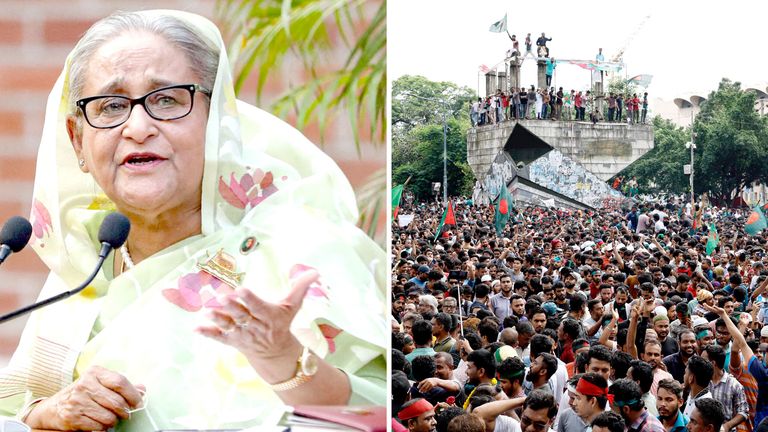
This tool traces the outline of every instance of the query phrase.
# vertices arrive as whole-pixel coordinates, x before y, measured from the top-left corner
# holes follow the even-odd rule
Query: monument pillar
[[[547,66],[545,60],[537,60],[537,83],[538,81],[537,88],[547,88],[546,81],[546,72]]]
[[[508,83],[507,92],[512,88],[521,88],[520,79],[520,63],[517,59],[517,57],[512,57],[508,63]]]

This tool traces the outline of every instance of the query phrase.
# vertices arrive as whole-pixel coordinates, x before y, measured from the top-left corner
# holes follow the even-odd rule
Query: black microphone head
[[[115,212],[108,215],[103,221],[99,229],[98,238],[99,242],[108,244],[114,249],[120,248],[126,242],[130,229],[130,222],[127,217],[117,212]]]
[[[32,226],[28,220],[19,216],[15,216],[7,221],[0,232],[0,245],[6,245],[15,253],[23,249],[28,243],[32,233]]]

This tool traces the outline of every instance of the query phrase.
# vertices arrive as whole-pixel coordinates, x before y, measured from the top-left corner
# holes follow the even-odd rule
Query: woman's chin
[[[153,188],[144,190],[129,194],[124,194],[117,200],[116,205],[119,209],[129,213],[144,214],[148,215],[158,213],[167,210],[173,201],[179,197],[167,193],[167,190],[159,189],[157,190]]]

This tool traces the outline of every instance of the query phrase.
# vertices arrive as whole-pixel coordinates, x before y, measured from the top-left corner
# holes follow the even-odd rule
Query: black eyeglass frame
[[[125,123],[129,119],[133,109],[137,105],[141,105],[146,113],[153,119],[161,121],[170,121],[179,119],[185,117],[191,113],[194,107],[194,100],[195,92],[199,92],[209,97],[212,95],[211,91],[197,84],[180,84],[156,89],[148,93],[141,97],[133,99],[121,94],[100,95],[79,99],[75,103],[82,113],[87,123],[92,127],[96,129],[111,129],[119,126]],[[171,118],[157,118],[151,111],[147,109],[145,102],[148,97],[153,94],[160,91],[176,89],[183,89],[189,90],[191,99],[189,111],[182,115]],[[122,122],[109,126],[96,126],[91,123],[86,112],[86,105],[92,101],[108,97],[118,97],[129,101],[130,105],[127,117]]]

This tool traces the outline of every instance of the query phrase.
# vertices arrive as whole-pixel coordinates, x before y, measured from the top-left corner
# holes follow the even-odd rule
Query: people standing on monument
[[[596,56],[596,61],[599,63],[604,61],[604,57],[602,52],[602,48],[599,48],[598,54]]]
[[[498,88],[495,96],[494,96],[496,108],[496,119],[497,123],[498,123],[504,120],[504,115],[505,101],[506,97],[504,93]]]
[[[581,91],[575,93],[574,99],[575,111],[575,120],[578,121],[583,119],[581,117],[582,113],[582,108],[583,100],[582,96]]]
[[[634,118],[634,106],[632,101],[632,97],[628,94],[625,99],[625,102],[627,114],[627,122],[632,125]]]
[[[634,93],[632,99],[632,106],[634,117],[634,122],[635,124],[639,123],[639,110],[640,102],[638,97],[636,93]]]
[[[549,117],[551,120],[555,120],[556,95],[555,87],[551,87],[549,93]]]
[[[619,123],[623,122],[622,121],[623,98],[623,97],[620,92],[616,97],[616,118],[615,120]]]
[[[496,98],[490,96],[486,98],[487,113],[486,111],[487,120],[487,124],[492,124],[496,123]]]
[[[531,118],[536,118],[536,115],[539,111],[537,103],[537,93],[534,86],[532,84],[528,92],[528,106],[526,116],[530,114]]]
[[[537,39],[536,44],[539,50],[539,55],[541,58],[541,54],[544,54],[543,57],[549,57],[549,49],[546,45],[547,42],[552,40],[552,38],[548,38],[546,37],[544,32],[542,32],[540,37]]]
[[[479,121],[478,125],[485,125],[487,122],[487,99],[485,100],[481,98],[478,98],[479,106]]]
[[[641,123],[645,124],[646,123],[646,119],[648,107],[648,93],[646,92],[645,91],[642,100],[642,108]]]
[[[511,35],[510,40],[511,38],[512,44],[512,48],[510,51],[510,55],[507,56],[509,57],[517,57],[520,55],[519,46],[519,42],[516,38],[516,35]]]
[[[526,53],[526,57],[529,55],[533,56],[532,49],[531,33],[527,33],[526,40],[525,38]]]
[[[522,89],[517,88],[513,88],[511,96],[512,96],[512,102],[510,106],[512,114],[516,120],[520,118],[521,91]]]
[[[616,98],[614,94],[615,93],[610,93],[608,99],[607,97],[608,105],[608,122],[613,122],[615,113],[616,111]]]
[[[564,98],[563,87],[559,87],[559,88],[556,94],[555,116],[557,120],[561,120],[562,113],[562,109],[564,102]]]
[[[478,98],[478,100],[471,103],[470,108],[470,117],[472,124],[473,128],[474,127],[478,126],[480,108],[481,98]]]
[[[556,67],[556,63],[554,59],[552,58],[547,58],[546,61],[546,86],[550,86],[551,84],[553,74]]]
[[[518,118],[523,119],[528,119],[528,93],[525,88],[521,87],[518,92],[520,100],[520,102]]]
[[[546,109],[544,103],[544,95],[547,93],[543,90],[539,88],[535,95],[536,97],[536,118],[540,120],[546,115]]]

